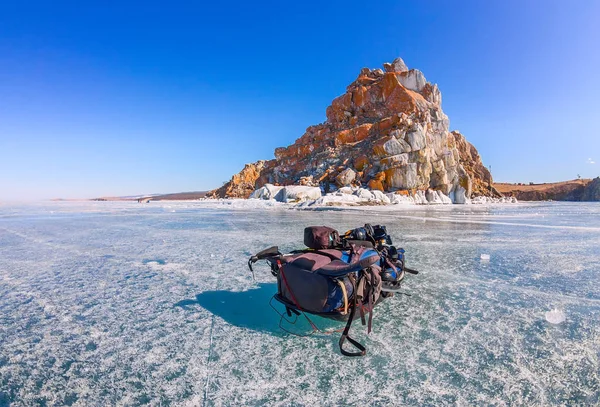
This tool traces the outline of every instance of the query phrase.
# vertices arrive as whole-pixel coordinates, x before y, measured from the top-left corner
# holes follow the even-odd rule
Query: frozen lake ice
[[[30,406],[178,405],[185,406],[457,405],[532,406],[600,404],[600,203],[527,203],[491,206],[395,207],[379,210],[297,211],[278,206],[248,209],[241,203],[155,202],[146,205],[120,202],[57,202],[32,205],[0,205],[0,406]],[[406,278],[405,291],[375,309],[373,332],[368,336],[360,323],[353,324],[354,337],[367,345],[367,357],[347,359],[338,353],[338,334],[301,337],[286,334],[278,328],[279,318],[267,303],[277,287],[267,268],[258,266],[254,283],[246,265],[249,255],[276,243],[283,251],[301,247],[304,226],[326,224],[343,231],[366,223],[386,224],[395,244],[407,250],[407,265],[422,272]],[[316,318],[321,325],[340,327]]]

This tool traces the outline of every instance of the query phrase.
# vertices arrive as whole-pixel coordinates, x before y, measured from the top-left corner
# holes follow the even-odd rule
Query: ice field
[[[526,203],[489,206],[461,205],[431,207],[403,206],[364,210],[302,211],[256,203],[153,202],[148,204],[117,202],[60,202],[31,205],[0,205],[0,406],[131,406],[140,405],[167,406],[389,406],[503,406],[600,405],[600,203]],[[284,251],[301,247],[304,226],[325,224],[343,231],[366,223],[385,224],[397,246],[406,248],[407,266],[420,270],[422,274],[406,276],[405,295],[397,295],[376,307],[370,336],[358,320],[352,327],[353,336],[368,347],[364,358],[345,358],[338,353],[339,334],[298,337],[280,331],[278,316],[268,304],[277,287],[267,267],[257,264],[255,283],[245,263],[250,255],[275,243]],[[320,326],[340,328],[344,325],[314,318]],[[308,331],[300,323],[294,329]]]

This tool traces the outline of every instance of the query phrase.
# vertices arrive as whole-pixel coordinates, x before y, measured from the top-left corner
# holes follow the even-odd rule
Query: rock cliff
[[[449,120],[441,108],[442,97],[437,85],[429,83],[419,70],[407,68],[402,59],[398,58],[391,63],[384,63],[383,70],[363,68],[355,81],[348,86],[344,94],[336,98],[326,110],[327,122],[309,127],[304,134],[291,145],[275,149],[275,159],[249,164],[222,187],[209,193],[214,197],[249,197],[253,191],[266,184],[320,186],[325,192],[347,186],[360,186],[375,190],[413,195],[419,191],[439,191],[456,203],[463,203],[472,195],[499,195],[490,185],[492,176],[482,163],[477,150],[458,131],[449,131]]]
[[[583,192],[581,200],[584,201],[600,201],[600,177],[595,177],[591,182],[587,184]]]
[[[493,186],[505,196],[514,197],[520,201],[541,201],[545,200],[562,201],[600,201],[600,177],[593,179],[578,179],[567,181],[552,183],[536,184],[532,183],[526,184],[518,184],[498,183]]]

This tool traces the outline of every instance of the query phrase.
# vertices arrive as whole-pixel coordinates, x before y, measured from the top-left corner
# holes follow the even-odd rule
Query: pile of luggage
[[[304,229],[304,244],[308,247],[285,254],[280,253],[277,246],[261,251],[249,259],[248,266],[253,271],[252,264],[260,260],[266,260],[270,266],[272,274],[277,278],[277,292],[273,298],[283,304],[287,315],[304,315],[314,329],[318,329],[306,314],[347,321],[339,342],[341,354],[348,356],[362,356],[366,354],[366,348],[348,335],[355,313],[359,312],[363,325],[367,325],[370,334],[374,307],[382,301],[393,296],[399,289],[406,273],[416,274],[419,272],[405,267],[405,251],[394,246],[385,226],[367,224],[363,227],[355,228],[341,235],[335,229],[324,226],[311,226]],[[346,340],[358,350],[352,353],[343,348]]]

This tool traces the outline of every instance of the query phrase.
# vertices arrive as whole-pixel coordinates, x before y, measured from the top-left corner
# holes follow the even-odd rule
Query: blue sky
[[[376,68],[400,55],[410,67],[421,69],[429,81],[439,84],[443,97],[443,108],[450,118],[451,128],[459,130],[475,145],[497,181],[522,182],[547,182],[600,175],[600,132],[597,122],[600,112],[600,23],[600,1],[556,1],[284,2],[122,2],[3,2],[0,6],[0,200],[54,199],[205,190],[220,186],[248,162],[273,158],[274,148],[291,144],[310,125],[325,121],[325,109],[365,67]]]

